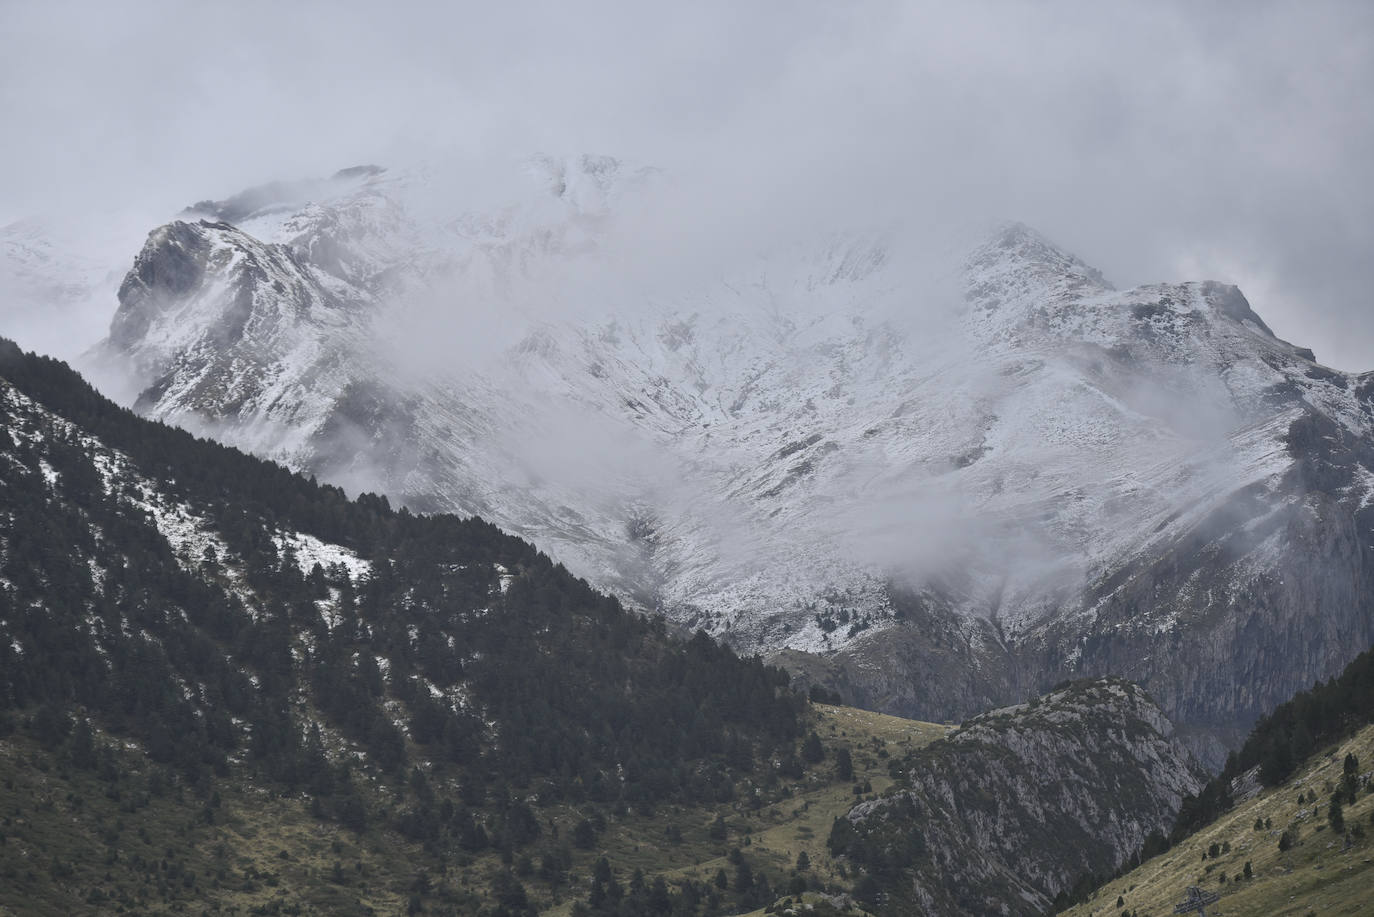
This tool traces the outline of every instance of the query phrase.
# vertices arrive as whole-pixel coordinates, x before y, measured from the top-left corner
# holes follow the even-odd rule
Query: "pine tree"
[[[815,764],[820,762],[824,757],[824,748],[817,733],[813,731],[807,735],[801,749],[801,756],[808,764]]]
[[[83,718],[78,721],[70,741],[70,754],[72,765],[80,770],[90,770],[95,766],[96,758],[93,732],[87,719]]]
[[[1327,813],[1328,822],[1335,833],[1344,833],[1345,829],[1345,825],[1342,806],[1339,793],[1332,797]]]
[[[583,818],[576,825],[573,832],[573,844],[580,849],[589,850],[595,845],[596,839],[595,829],[589,819]]]
[[[741,896],[745,896],[753,889],[754,883],[754,876],[751,868],[747,862],[742,859],[737,864],[734,885],[734,889],[737,894]]]
[[[837,750],[835,758],[836,772],[837,779],[848,782],[853,779],[853,767],[851,754],[848,748],[842,747]]]

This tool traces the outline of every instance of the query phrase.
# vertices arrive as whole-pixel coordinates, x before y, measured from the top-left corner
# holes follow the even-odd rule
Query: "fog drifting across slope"
[[[666,173],[599,199],[534,219],[524,210],[510,219],[547,245],[498,297],[478,301],[511,306],[477,318],[510,335],[532,326],[538,329],[513,350],[524,354],[497,386],[522,405],[524,422],[503,428],[500,441],[527,489],[576,494],[573,517],[626,518],[637,505],[677,528],[668,565],[710,564],[735,583],[797,570],[797,558],[822,556],[920,587],[937,578],[972,612],[994,616],[1018,599],[1046,611],[1053,597],[1070,596],[1111,557],[1110,548],[1082,530],[1103,524],[1106,510],[1075,510],[1065,502],[1103,508],[1124,500],[1159,521],[1180,511],[1206,489],[1239,479],[1226,436],[1242,420],[1230,395],[1208,368],[1156,366],[1087,389],[1070,340],[1044,345],[1051,368],[1034,398],[1005,380],[1016,364],[989,358],[961,327],[966,309],[954,239],[899,225],[802,242],[784,237],[768,251],[728,221],[716,223],[720,202],[694,206],[703,190]],[[911,426],[906,443],[863,439],[843,406],[823,403],[812,421],[798,408],[829,370],[811,362],[849,340],[855,319],[888,336],[900,355],[889,368],[875,349],[856,373],[835,381],[861,387],[851,413],[859,417],[894,407],[888,384],[930,403],[929,427]],[[1027,397],[1037,410],[1064,398],[1104,403],[1108,417],[1095,450],[1081,441],[1055,442],[1022,428],[1007,470],[1017,475],[1031,468],[1020,497],[1000,498],[1000,484],[952,472],[981,455],[978,439],[1001,414],[1014,418]],[[649,387],[659,381],[686,400],[664,416],[628,421],[614,399],[599,401],[581,382],[593,360],[618,353],[614,347],[582,353],[578,340],[638,319],[645,323],[632,355]],[[813,430],[836,437],[837,448],[813,493],[790,495],[772,520],[767,491],[750,478],[775,473],[772,452],[792,449]],[[432,341],[461,340],[472,313],[442,305],[455,288],[441,284],[432,303],[412,309],[411,336]],[[719,365],[695,398],[687,368],[653,344],[677,320],[693,330],[682,339]],[[675,201],[678,233],[715,234],[707,244],[677,246],[646,242],[641,229],[645,213],[662,213],[665,201]],[[752,409],[717,413],[722,398],[747,389],[756,369],[792,404],[780,404],[755,418]],[[847,246],[881,251],[874,271],[834,283],[837,268],[854,263]],[[1172,493],[1156,490],[1158,465],[1187,464],[1194,485]],[[476,336],[490,350],[479,371],[492,373],[491,358],[511,359],[500,334]],[[750,353],[739,365],[726,365],[740,340]],[[1144,496],[1122,478],[1132,474],[1145,481]],[[577,223],[571,244],[560,219]],[[811,322],[827,330],[814,339],[805,332]],[[1080,405],[1065,403],[1063,413],[1076,417]],[[632,377],[622,391],[642,395]]]

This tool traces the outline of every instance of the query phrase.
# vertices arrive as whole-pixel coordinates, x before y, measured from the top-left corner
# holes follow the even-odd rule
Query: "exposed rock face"
[[[1164,706],[1187,727],[1198,755],[1215,767],[1244,738],[1244,726],[1272,708],[1286,692],[1297,692],[1338,672],[1354,649],[1374,644],[1374,569],[1369,562],[1373,535],[1334,494],[1315,491],[1278,509],[1262,501],[1237,499],[1208,542],[1180,543],[1103,602],[1097,623],[1078,663],[1079,671],[1114,672],[1152,686]],[[1164,636],[1149,626],[1150,612],[1163,598],[1176,611],[1180,624]],[[1045,637],[1050,646],[1065,629]]]
[[[212,245],[209,237],[198,228],[182,222],[173,222],[154,231],[119,289],[120,308],[111,324],[110,341],[116,347],[131,348],[138,346],[162,313],[179,305],[181,300],[198,291],[205,277],[206,264]],[[233,232],[232,227],[225,225],[224,229]]]
[[[1257,716],[1315,679],[1331,676],[1374,636],[1374,376],[1337,373],[1272,334],[1236,287],[1205,281],[1114,290],[1098,272],[1023,225],[1006,226],[971,253],[963,268],[964,302],[946,311],[912,302],[899,239],[852,234],[757,259],[726,278],[683,279],[627,307],[560,312],[565,284],[536,281],[612,271],[617,207],[646,177],[606,157],[534,161],[531,197],[496,211],[422,219],[406,201],[426,197],[421,180],[363,167],[322,182],[273,186],[195,209],[215,220],[175,223],[154,232],[126,282],[104,356],[139,375],[139,409],[358,489],[379,491],[414,508],[475,513],[531,539],[583,576],[685,627],[724,636],[742,651],[769,654],[864,705],[927,719],[955,719],[1030,695],[1064,678],[1119,673],[1144,683],[1211,766]],[[453,355],[448,348],[498,335],[518,303],[536,293],[556,302],[483,361]]]
[[[905,777],[899,788],[876,800],[857,805],[832,834],[832,847],[845,851],[878,881],[889,913],[1040,915],[1058,894],[1087,872],[1111,873],[1133,855],[1152,831],[1167,832],[1184,796],[1199,791],[1203,774],[1180,744],[1171,738],[1171,726],[1157,705],[1136,685],[1116,679],[1079,682],[1026,704],[987,713],[904,762]]]
[[[104,359],[130,364],[146,383],[134,405],[141,411],[155,411],[159,405],[178,404],[183,419],[198,431],[214,434],[251,414],[264,421],[260,434],[293,459],[306,453],[320,413],[336,396],[323,390],[343,387],[357,367],[347,357],[358,354],[367,329],[358,308],[363,294],[303,261],[287,246],[262,243],[227,222],[174,222],[152,232],[120,289],[120,307],[115,316]]]

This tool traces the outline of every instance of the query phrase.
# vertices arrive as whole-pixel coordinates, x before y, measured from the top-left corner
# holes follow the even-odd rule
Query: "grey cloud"
[[[1360,3],[889,3],[647,4],[99,3],[5,4],[0,10],[0,224],[33,213],[170,213],[183,204],[271,179],[325,175],[344,165],[449,156],[476,164],[539,150],[604,152],[663,167],[692,191],[684,212],[665,211],[657,234],[680,250],[796,238],[838,227],[904,225],[937,247],[990,220],[1009,216],[1033,223],[1121,284],[1210,277],[1240,284],[1272,327],[1340,368],[1374,369],[1374,325],[1366,265],[1374,248],[1374,109],[1363,97],[1374,84],[1374,6]]]

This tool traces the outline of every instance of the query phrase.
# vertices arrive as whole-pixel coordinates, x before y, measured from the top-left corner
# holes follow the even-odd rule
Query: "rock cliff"
[[[1077,682],[1025,704],[996,710],[965,723],[959,731],[910,757],[897,768],[903,776],[897,789],[876,800],[857,805],[832,831],[831,849],[846,854],[867,874],[885,913],[1040,915],[1057,895],[1087,873],[1110,874],[1137,852],[1150,833],[1168,831],[1184,795],[1198,792],[1202,784],[1200,769],[1177,740],[1161,710],[1139,687],[1115,678]]]

